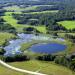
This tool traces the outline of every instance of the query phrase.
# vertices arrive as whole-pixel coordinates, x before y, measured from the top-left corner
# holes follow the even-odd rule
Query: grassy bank
[[[74,29],[75,27],[75,21],[61,21],[57,23],[63,26],[68,29]]]
[[[26,69],[32,71],[38,71],[42,73],[44,73],[50,75],[75,75],[73,72],[65,67],[59,65],[59,66],[53,63],[49,62],[44,62],[33,60],[30,61],[20,62],[9,63],[9,64],[14,66],[17,67],[21,68],[22,69]]]
[[[26,25],[22,24],[17,24],[17,20],[12,17],[12,13],[15,13],[20,14],[22,12],[7,12],[6,12],[4,17],[3,15],[3,18],[6,22],[7,23],[11,25],[16,28],[17,32],[23,32],[23,28],[26,27],[26,28],[29,27],[33,27],[37,29],[39,31],[43,33],[46,33],[46,27],[41,25],[37,26]]]
[[[49,10],[45,11],[37,12],[33,12],[23,13],[26,14],[44,14],[53,13],[57,13],[59,11],[57,10],[53,10],[55,11]]]
[[[5,33],[1,32],[0,33],[0,46],[2,46],[6,41],[12,39],[17,37],[13,34],[4,32]]]

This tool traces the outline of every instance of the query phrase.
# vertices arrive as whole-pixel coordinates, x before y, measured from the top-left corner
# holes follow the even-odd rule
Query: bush
[[[23,31],[27,33],[40,33],[38,30],[33,27],[26,27],[28,28],[24,28]]]
[[[0,55],[3,55],[5,52],[5,50],[1,48],[0,49]]]
[[[75,70],[75,59],[73,59],[70,63],[70,70],[71,68],[74,72]]]
[[[4,61],[6,62],[10,62],[21,61],[26,61],[30,59],[28,56],[21,54],[17,55],[11,57],[11,56],[4,57]]]
[[[9,57],[4,57],[4,61],[7,62],[14,62],[15,61],[15,57],[11,57],[7,56]]]
[[[0,55],[0,60],[3,60],[4,62],[4,56],[2,55]]]
[[[60,64],[64,66],[68,66],[67,67],[69,66],[69,62],[66,58],[65,56],[57,56],[55,59],[55,63]]]
[[[45,55],[41,56],[38,56],[37,58],[38,60],[47,61],[54,61],[55,57],[55,55]]]
[[[20,61],[29,60],[30,58],[28,56],[24,55],[16,55],[15,57],[15,61]]]

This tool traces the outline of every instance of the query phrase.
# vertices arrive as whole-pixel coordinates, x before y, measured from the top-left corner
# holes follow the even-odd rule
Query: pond
[[[43,53],[50,54],[59,52],[64,51],[67,47],[68,46],[56,43],[47,43],[49,44],[45,43],[41,43],[43,44],[37,44],[30,47],[32,48],[28,49],[32,51],[32,52],[39,53]]]
[[[21,44],[26,43],[33,41],[33,40],[37,40],[37,41],[40,40],[40,41],[54,41],[55,40],[55,41],[61,41],[61,42],[65,42],[65,39],[62,38],[53,39],[53,38],[47,36],[39,35],[37,36],[33,34],[24,34],[25,33],[17,34],[17,35],[19,38],[12,40],[9,41],[9,45],[4,47],[4,49],[7,52],[4,54],[5,56],[14,56],[15,54],[19,54],[22,53],[20,49],[21,48]],[[38,44],[38,45],[34,45],[34,46],[32,46],[31,51],[33,49],[33,51],[36,51],[36,52],[41,52],[41,53],[44,52],[44,53],[48,53],[49,52],[49,53],[52,53],[54,51],[54,52],[57,52],[60,49],[60,50],[64,50],[65,49],[65,46],[63,47],[63,44],[62,47],[58,46],[58,44],[42,44],[40,45]],[[55,47],[58,47],[55,50],[53,50],[53,48],[52,47],[56,46]],[[51,48],[53,51],[49,51],[50,49]],[[42,48],[42,50],[40,48]],[[49,46],[51,46],[49,47]],[[58,48],[60,48],[58,49]],[[61,49],[61,48],[63,48]],[[44,49],[46,49],[44,50]],[[36,50],[35,50],[36,49]],[[42,51],[43,50],[43,51]]]

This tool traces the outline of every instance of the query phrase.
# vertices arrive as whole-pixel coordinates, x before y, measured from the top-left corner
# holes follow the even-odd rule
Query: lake
[[[28,49],[32,51],[32,52],[39,53],[43,53],[50,54],[59,52],[64,51],[66,51],[64,50],[68,47],[65,45],[64,45],[56,43],[50,43],[46,44],[48,43],[44,43],[42,44],[36,44],[30,47],[32,48]]]
[[[35,40],[39,41],[37,40],[42,41],[58,41],[65,42],[65,39],[61,38],[57,38],[55,39],[47,36],[41,35],[35,36],[37,35],[32,34],[28,34],[20,33],[22,34],[17,34],[17,35],[19,38],[12,40],[9,41],[9,45],[5,46],[4,49],[6,52],[4,55],[7,56],[15,56],[13,55],[22,53],[20,49],[21,48],[21,44],[31,42],[34,40]],[[59,44],[37,44],[39,45],[35,45],[31,47],[31,50],[37,52],[44,53],[51,53],[59,51],[60,48],[61,51],[65,49],[65,47],[63,44],[62,46]],[[51,47],[57,47],[55,49],[55,50]],[[50,47],[52,50],[51,52]],[[41,48],[41,49],[40,50],[40,48]],[[58,48],[59,48],[59,49],[58,50]],[[33,49],[34,50],[32,50],[32,49]]]

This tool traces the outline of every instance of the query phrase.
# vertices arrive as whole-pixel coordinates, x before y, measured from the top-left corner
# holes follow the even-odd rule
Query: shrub
[[[26,61],[30,59],[29,57],[23,54],[18,54],[20,55],[11,56],[13,57],[10,56],[4,57],[4,61],[6,62],[10,62],[21,61]]]
[[[5,50],[1,48],[0,49],[0,55],[3,55],[5,52]]]
[[[55,57],[55,55],[45,55],[41,56],[38,56],[37,58],[38,60],[47,61],[54,61]]]

